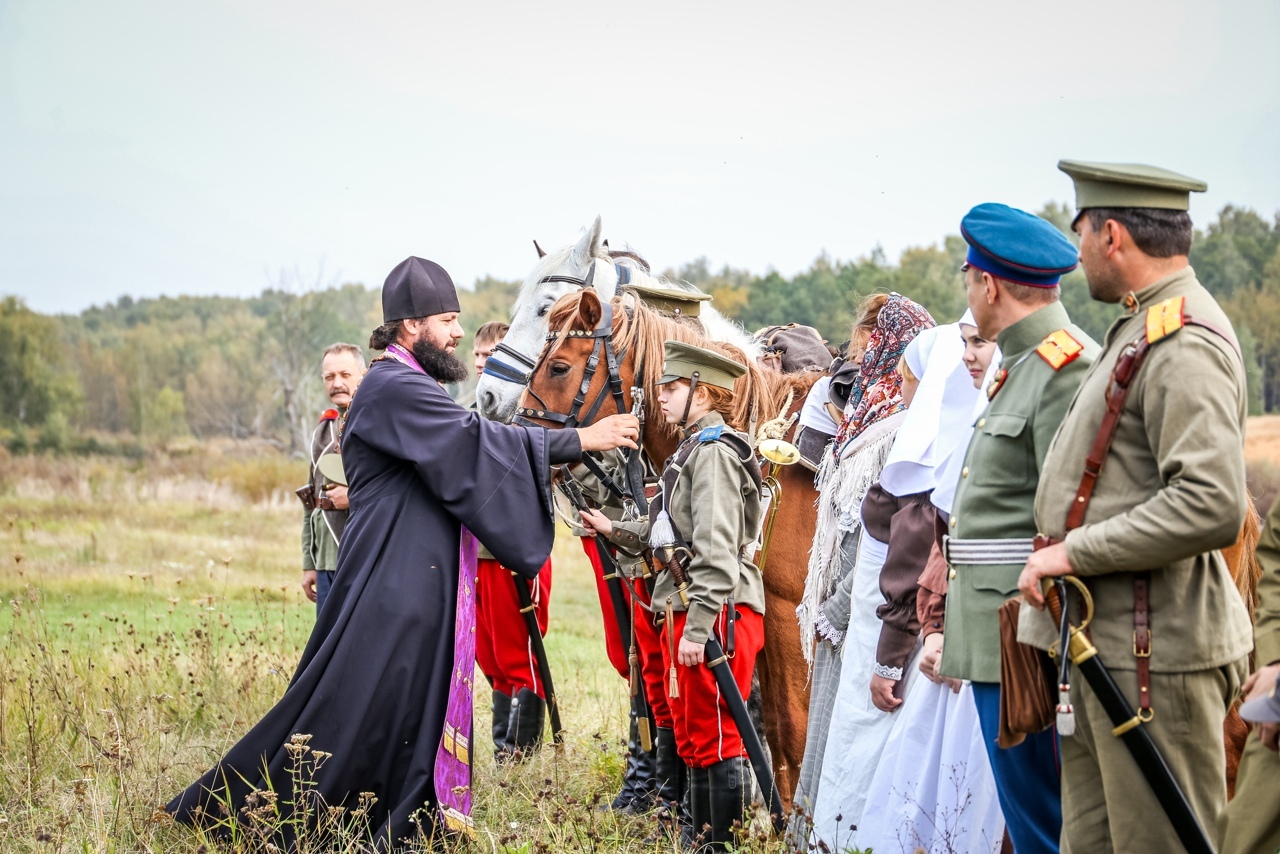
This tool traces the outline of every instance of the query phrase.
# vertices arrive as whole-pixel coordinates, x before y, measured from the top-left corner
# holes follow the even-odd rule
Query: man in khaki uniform
[[[990,403],[977,422],[967,449],[948,524],[947,555],[950,568],[940,672],[945,676],[971,680],[974,699],[1009,835],[1018,854],[1050,854],[1057,851],[1061,827],[1058,734],[1051,728],[1007,749],[998,746],[1001,671],[998,610],[1007,598],[1016,594],[1019,573],[1031,551],[1036,528],[1031,508],[1044,458],[1071,399],[1100,347],[1070,320],[1060,301],[1059,277],[1076,267],[1079,256],[1071,242],[1046,220],[1004,205],[988,203],[972,208],[960,225],[969,249],[964,271],[968,301],[981,337],[998,342],[1002,363],[987,391]]]
[[[1227,709],[1238,693],[1252,641],[1248,613],[1218,550],[1235,542],[1245,515],[1243,437],[1246,409],[1245,376],[1237,341],[1227,318],[1187,264],[1193,226],[1187,213],[1190,192],[1207,189],[1200,181],[1149,166],[1062,161],[1058,166],[1076,181],[1081,262],[1094,300],[1122,304],[1127,312],[1108,329],[1102,352],[1081,383],[1046,458],[1036,496],[1035,515],[1040,532],[1064,541],[1032,554],[1018,582],[1023,596],[1042,609],[1041,578],[1073,574],[1083,578],[1097,605],[1091,630],[1092,642],[1163,755],[1207,833],[1226,805],[1222,728]],[[1182,851],[1174,829],[1089,685],[1077,678],[1071,682],[1077,732],[1062,740],[1063,852]],[[1111,375],[1122,352],[1143,338],[1154,343],[1135,378],[1082,524],[1067,534],[1066,520],[1080,486],[1084,463],[1104,417]],[[1148,678],[1136,653],[1141,615],[1149,618]],[[1037,614],[1023,621],[1024,639],[1049,622]]]
[[[1277,794],[1280,790],[1280,753],[1277,749],[1280,725],[1273,723],[1257,723],[1247,742],[1238,773],[1235,796],[1223,813],[1219,822],[1221,854],[1249,854],[1280,851],[1280,808],[1277,804]],[[1259,604],[1255,614],[1255,663],[1259,669],[1244,686],[1251,700],[1265,696],[1276,688],[1280,672],[1280,500],[1276,500],[1271,510],[1256,553],[1263,571],[1259,586]]]

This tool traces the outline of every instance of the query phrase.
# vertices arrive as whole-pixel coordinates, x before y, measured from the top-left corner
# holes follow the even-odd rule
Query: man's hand
[[[702,663],[705,658],[705,646],[690,641],[682,636],[679,642],[677,652],[677,658],[680,664],[686,666],[694,666]]]
[[[331,484],[324,491],[324,497],[330,500],[333,504],[336,510],[345,510],[349,508],[348,493],[348,487],[336,484]]]
[[[316,585],[317,581],[317,574],[316,570],[303,570],[301,587],[304,593],[311,602],[315,603],[317,599]]]
[[[870,686],[871,699],[876,708],[885,712],[893,712],[902,704],[903,700],[893,696],[893,692],[897,681],[873,673]]]
[[[613,525],[610,519],[597,509],[589,509],[579,511],[583,527],[594,532],[607,537],[613,531]]]
[[[962,686],[962,680],[943,676],[940,671],[944,635],[939,631],[926,636],[924,642],[919,664],[920,671],[935,684],[945,684],[953,693],[958,694]]]
[[[1018,586],[1026,601],[1037,610],[1043,610],[1046,605],[1039,585],[1042,578],[1069,575],[1073,570],[1069,561],[1066,543],[1058,543],[1033,552],[1019,578]]]
[[[1280,664],[1272,664],[1262,668],[1250,675],[1242,687],[1245,701],[1267,696],[1276,687],[1277,679],[1280,675]],[[1273,751],[1280,751],[1280,724],[1272,723],[1257,723],[1252,726],[1264,746]]]
[[[583,451],[605,451],[620,447],[637,448],[639,437],[639,423],[637,418],[629,414],[617,414],[605,418],[587,427],[577,428],[581,445]]]

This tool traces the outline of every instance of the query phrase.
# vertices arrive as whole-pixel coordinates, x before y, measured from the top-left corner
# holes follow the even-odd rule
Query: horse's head
[[[619,301],[603,302],[592,289],[582,289],[563,297],[554,304],[548,314],[550,332],[532,371],[529,382],[515,409],[517,420],[548,427],[585,426],[605,417],[631,408],[631,388],[634,381],[633,352],[618,353],[614,348],[626,324],[626,315]]]
[[[550,253],[538,249],[539,260],[523,285],[511,313],[511,326],[501,345],[490,359],[477,385],[477,404],[482,414],[494,420],[509,421],[514,413],[526,377],[542,348],[548,329],[548,315],[553,305],[562,297],[581,288],[589,288],[606,301],[615,296],[620,272],[602,236],[602,221],[598,216],[576,243]]]

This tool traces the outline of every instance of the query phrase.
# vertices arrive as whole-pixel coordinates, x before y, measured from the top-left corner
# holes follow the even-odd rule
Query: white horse
[[[604,302],[610,300],[629,284],[657,286],[698,292],[692,285],[653,276],[633,252],[610,252],[607,242],[602,241],[602,219],[598,216],[577,242],[554,252],[544,254],[524,282],[511,312],[511,326],[501,345],[488,359],[485,371],[478,379],[476,397],[479,410],[486,418],[509,422],[514,413],[527,379],[542,349],[548,330],[547,316],[552,305],[560,298],[578,288],[590,277],[590,285]],[[712,307],[704,303],[699,319],[708,338],[737,345],[753,357],[759,354],[759,344],[754,344],[741,326],[725,317]]]

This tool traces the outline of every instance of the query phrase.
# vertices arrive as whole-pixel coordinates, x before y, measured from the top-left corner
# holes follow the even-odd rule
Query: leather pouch
[[[1017,642],[1018,613],[1022,603],[1018,596],[1004,602],[998,610],[1001,657],[1001,671],[998,746],[1006,749],[1021,743],[1027,735],[1045,730],[1055,723],[1056,704],[1051,663],[1046,654],[1034,647]]]

